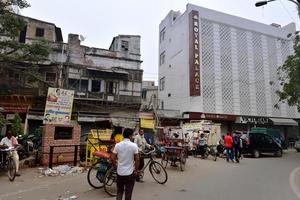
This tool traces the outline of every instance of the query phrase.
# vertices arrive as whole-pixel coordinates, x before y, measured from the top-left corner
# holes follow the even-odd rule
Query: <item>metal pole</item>
[[[62,44],[61,60],[61,62],[59,68],[59,80],[58,84],[59,88],[62,88],[62,76],[63,66],[63,62],[64,48],[64,44]]]
[[[77,159],[78,151],[78,147],[79,146],[75,145],[74,159],[74,166],[77,166]]]
[[[54,148],[53,146],[50,146],[50,150],[49,161],[49,168],[52,169],[53,156],[53,152]]]

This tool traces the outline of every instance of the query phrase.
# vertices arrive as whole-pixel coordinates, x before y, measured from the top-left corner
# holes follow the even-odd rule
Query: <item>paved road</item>
[[[169,179],[166,185],[160,185],[155,183],[147,172],[144,183],[136,183],[133,199],[155,200],[197,200],[201,199],[208,200],[251,200],[298,200],[297,196],[293,191],[300,191],[300,171],[294,169],[300,167],[300,153],[291,151],[284,154],[282,158],[267,157],[258,159],[248,158],[243,159],[240,164],[234,163],[228,163],[224,160],[220,159],[215,162],[211,160],[205,160],[189,158],[185,172],[180,172],[178,169],[168,168]],[[11,184],[3,174],[0,177],[0,200],[15,200],[20,199],[31,200],[57,200],[59,196],[64,197],[75,195],[80,199],[88,199],[92,200],[105,199],[114,199],[107,196],[102,189],[96,190],[91,189],[86,181],[86,173],[66,176],[62,177],[40,177],[36,171],[31,169],[25,171],[22,177],[18,178]],[[296,176],[291,178],[291,174]]]

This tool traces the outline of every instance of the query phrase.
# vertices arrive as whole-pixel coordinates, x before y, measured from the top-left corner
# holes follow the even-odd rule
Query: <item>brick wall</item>
[[[54,146],[73,145],[80,145],[81,127],[80,125],[52,125],[48,124],[43,127],[42,146],[42,156],[41,160],[43,165],[46,166],[49,164],[49,160],[50,146]],[[63,157],[63,162],[66,163],[73,163],[74,159],[74,154],[75,148],[73,147],[55,147],[53,153],[54,151],[53,158],[53,164],[60,164],[62,163],[58,163],[58,156],[62,155]],[[55,131],[55,127],[73,127],[72,138],[73,139],[60,139],[56,140],[54,139]],[[80,147],[78,147],[78,153],[77,160],[79,160],[79,155]]]

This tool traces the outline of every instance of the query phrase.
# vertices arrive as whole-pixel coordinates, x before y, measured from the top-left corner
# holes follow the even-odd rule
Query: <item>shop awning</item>
[[[112,118],[112,124],[115,126],[122,127],[126,128],[135,129],[135,128],[138,124],[138,122],[133,120],[133,119],[116,118]]]
[[[275,125],[293,126],[298,126],[298,122],[296,122],[296,121],[292,119],[276,118],[270,118],[270,119],[274,124]]]

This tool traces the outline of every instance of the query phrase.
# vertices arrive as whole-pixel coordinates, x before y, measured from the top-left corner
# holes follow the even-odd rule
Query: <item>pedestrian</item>
[[[132,142],[133,136],[133,131],[130,129],[125,129],[123,133],[124,140],[116,144],[114,150],[113,149],[112,160],[113,166],[117,166],[117,195],[116,199],[118,200],[122,200],[124,191],[125,189],[125,200],[131,200],[133,190],[135,182],[135,179],[137,175],[139,162],[138,149],[137,145],[136,144]]]
[[[137,170],[141,171],[143,169],[144,165],[144,160],[143,153],[147,147],[149,150],[152,146],[149,144],[147,142],[144,136],[144,130],[141,129],[139,132],[139,134],[135,136],[134,143],[136,143],[138,147],[140,155],[139,162],[140,162],[139,165],[139,169]],[[137,176],[136,179],[137,182],[143,182],[143,181],[140,176]]]
[[[241,134],[238,132],[236,132],[233,138],[233,146],[234,156],[237,163],[239,163],[240,157],[241,159],[242,149],[242,143]]]
[[[224,138],[224,144],[226,152],[226,158],[227,162],[229,162],[229,158],[232,162],[234,162],[233,157],[233,139],[230,132],[227,132],[227,134]]]

